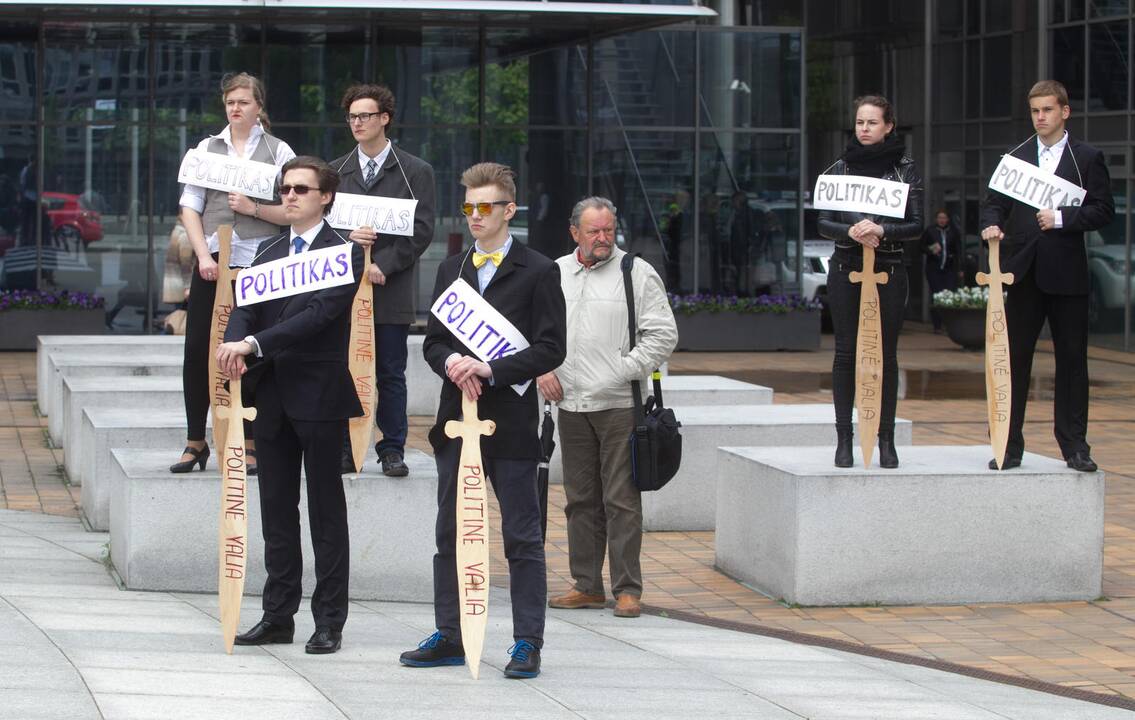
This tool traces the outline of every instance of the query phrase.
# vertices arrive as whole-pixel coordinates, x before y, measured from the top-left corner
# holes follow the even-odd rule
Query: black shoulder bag
[[[631,453],[633,481],[641,492],[659,490],[674,477],[680,467],[682,442],[680,425],[671,409],[663,407],[662,401],[661,374],[656,368],[652,374],[654,395],[648,397],[644,406],[642,399],[641,383],[637,380],[632,381],[634,409],[634,425],[629,440]],[[626,254],[621,261],[628,312],[628,326],[630,345],[632,351],[636,343],[636,315],[631,271],[634,259],[634,255]]]

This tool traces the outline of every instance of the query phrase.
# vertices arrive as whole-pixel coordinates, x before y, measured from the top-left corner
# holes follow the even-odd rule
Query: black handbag
[[[642,492],[659,490],[672,479],[680,467],[682,443],[680,424],[672,410],[663,406],[661,382],[661,373],[656,368],[652,374],[653,393],[643,404],[640,380],[631,382],[634,405],[634,425],[629,439],[632,464],[632,474],[635,485]],[[621,262],[628,310],[628,327],[631,350],[636,346],[636,316],[631,273],[634,256],[626,253]]]

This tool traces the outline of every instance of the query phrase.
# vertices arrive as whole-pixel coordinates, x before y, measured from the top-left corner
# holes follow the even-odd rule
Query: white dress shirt
[[[1038,166],[1044,171],[1054,175],[1067,145],[1069,132],[1065,131],[1061,139],[1052,146],[1048,146],[1043,143],[1038,134],[1037,138],[1038,154]],[[1054,210],[1054,228],[1062,228],[1062,214],[1060,210]]]
[[[358,146],[357,152],[360,168],[362,172],[362,179],[365,183],[367,163],[372,160],[376,163],[375,173],[377,178],[378,171],[382,168],[388,157],[391,150],[391,141],[387,139],[387,144],[379,154],[373,158],[369,156],[362,150],[361,145]]]

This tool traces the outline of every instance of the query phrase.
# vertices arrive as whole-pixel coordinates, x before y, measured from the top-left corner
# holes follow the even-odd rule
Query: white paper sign
[[[528,348],[529,343],[521,332],[462,278],[458,278],[439,296],[431,309],[432,314],[475,355],[484,362],[506,357]],[[523,395],[530,384],[531,380],[511,386],[519,395]]]
[[[346,193],[337,193],[331,210],[326,219],[331,226],[339,229],[352,230],[366,226],[372,227],[377,233],[406,236],[413,236],[415,211],[417,203],[417,199],[401,199]]]
[[[194,148],[188,151],[182,161],[178,174],[178,183],[198,186],[221,191],[238,193],[264,200],[272,200],[279,169],[273,164],[235,158]]]
[[[909,191],[909,184],[872,177],[852,175],[819,175],[813,193],[813,206],[820,210],[846,211],[897,218],[905,218],[906,208]]]
[[[1001,159],[988,184],[989,188],[1037,209],[1054,209],[1067,206],[1080,206],[1086,196],[1086,190],[1030,163],[1006,154]]]
[[[236,282],[236,300],[238,307],[280,298],[355,283],[352,269],[351,242],[305,252],[240,270]]]

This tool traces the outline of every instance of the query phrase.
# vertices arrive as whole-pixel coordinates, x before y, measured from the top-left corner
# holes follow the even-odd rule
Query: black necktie
[[[367,189],[369,190],[376,180],[376,170],[377,166],[374,159],[369,159],[366,165],[366,174],[364,182]]]

